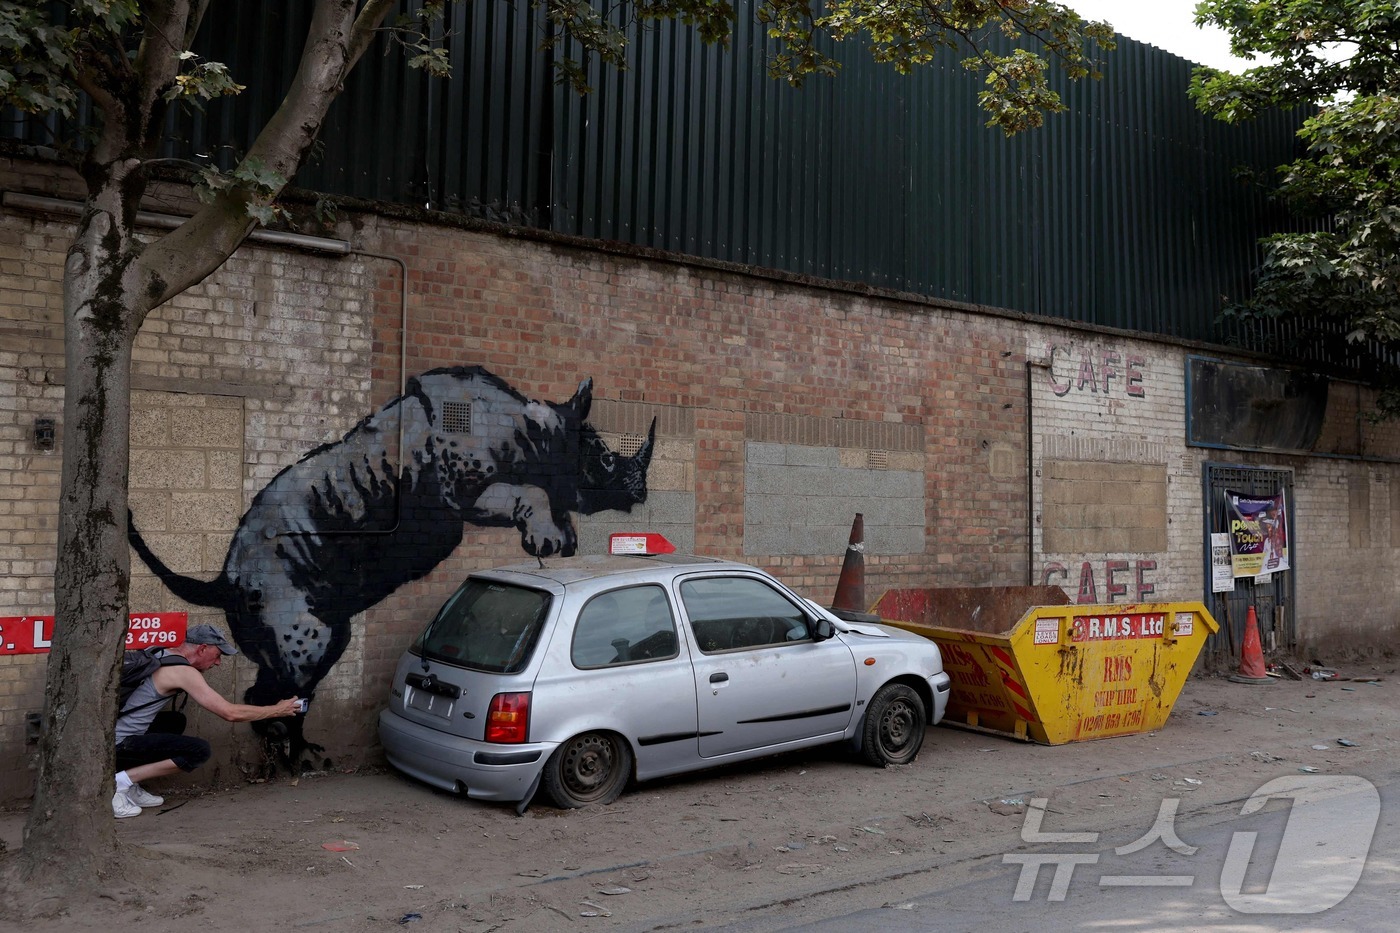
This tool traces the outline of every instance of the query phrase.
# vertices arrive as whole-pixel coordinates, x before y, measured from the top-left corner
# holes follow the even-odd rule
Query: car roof
[[[667,577],[686,570],[699,569],[726,569],[755,570],[751,566],[731,561],[699,556],[672,553],[663,555],[634,556],[590,555],[561,558],[549,558],[474,572],[473,577],[509,578],[520,584],[538,586],[547,581],[562,586],[605,577],[627,574],[638,574],[644,577]]]

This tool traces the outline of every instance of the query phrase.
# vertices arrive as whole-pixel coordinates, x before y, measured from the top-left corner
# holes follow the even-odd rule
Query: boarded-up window
[[[1147,553],[1167,550],[1167,481],[1165,465],[1089,461],[1047,460],[1044,464],[1044,503],[1043,512],[1044,550],[1048,553]]]

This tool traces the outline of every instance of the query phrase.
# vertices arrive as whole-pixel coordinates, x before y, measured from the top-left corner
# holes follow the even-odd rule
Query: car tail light
[[[488,711],[485,734],[485,742],[505,744],[517,744],[526,742],[528,731],[530,693],[502,693],[493,697]]]

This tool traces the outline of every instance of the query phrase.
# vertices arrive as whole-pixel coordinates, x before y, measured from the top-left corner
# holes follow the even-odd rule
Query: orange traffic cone
[[[1237,673],[1230,675],[1229,679],[1234,683],[1261,684],[1272,682],[1272,678],[1268,678],[1263,658],[1255,607],[1249,606],[1247,614],[1247,619],[1242,642],[1240,667]]]
[[[856,613],[866,613],[864,570],[863,514],[857,513],[854,519],[844,560],[833,601],[831,605],[832,610],[843,610]]]

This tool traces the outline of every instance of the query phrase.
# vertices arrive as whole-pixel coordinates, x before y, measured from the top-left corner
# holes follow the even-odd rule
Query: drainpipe
[[[1026,408],[1025,423],[1026,438],[1027,502],[1026,586],[1037,586],[1035,570],[1035,547],[1034,543],[1035,523],[1034,505],[1035,501],[1034,438],[1033,370],[1038,368],[1048,370],[1050,366],[1049,361],[1033,360],[1028,358],[1025,363],[1025,404]]]
[[[408,292],[408,268],[405,260],[398,256],[350,248],[350,254],[397,263],[401,277],[400,290],[400,311],[399,398],[403,397],[406,391],[407,372]],[[394,525],[387,529],[369,529],[352,532],[348,530],[340,533],[368,535],[391,534],[399,529],[402,519],[402,469],[406,460],[404,444],[404,417],[401,405],[398,418],[397,447],[399,462],[400,483],[396,490],[396,511]],[[335,532],[320,532],[324,534]]]

